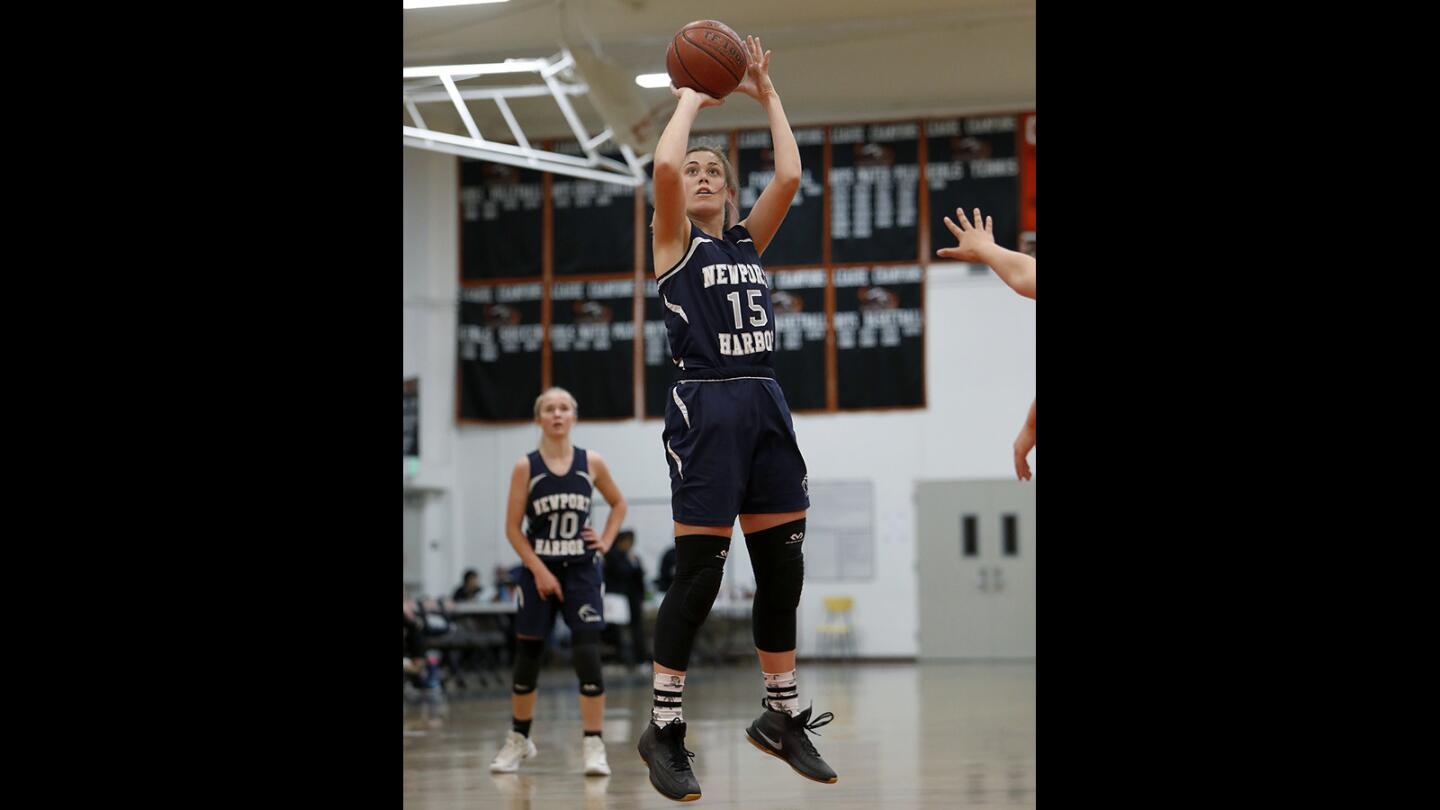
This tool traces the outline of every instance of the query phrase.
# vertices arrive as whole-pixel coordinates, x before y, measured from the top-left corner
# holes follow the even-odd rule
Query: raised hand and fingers
[[[747,43],[749,60],[748,69],[752,71],[757,71],[761,74],[767,74],[771,55],[771,51],[765,51],[758,36],[747,36]]]
[[[746,36],[746,46],[747,66],[745,75],[736,90],[758,100],[763,92],[773,91],[773,87],[768,76],[768,69],[770,61],[770,52],[764,50],[759,38],[755,36]]]

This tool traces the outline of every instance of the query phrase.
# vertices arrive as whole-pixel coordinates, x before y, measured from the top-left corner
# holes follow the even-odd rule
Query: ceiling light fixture
[[[433,66],[404,68],[404,78],[432,77],[446,75],[456,76],[465,75],[471,76],[506,73],[534,72],[544,68],[547,64],[544,60],[524,59],[510,59],[502,63],[490,63],[463,65]]]
[[[457,6],[508,2],[508,0],[403,0],[405,10]]]

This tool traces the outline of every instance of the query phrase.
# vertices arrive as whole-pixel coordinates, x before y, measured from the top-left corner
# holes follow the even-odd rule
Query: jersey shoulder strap
[[[593,477],[589,467],[588,458],[588,453],[585,449],[575,446],[574,451],[573,472],[582,477],[593,487]]]
[[[689,233],[689,240],[680,259],[664,273],[657,278],[657,284],[663,284],[680,271],[690,260],[700,245],[715,241],[691,222]]]
[[[526,455],[529,461],[530,475],[530,485],[532,488],[539,478],[550,474],[542,459],[538,450],[535,450]]]

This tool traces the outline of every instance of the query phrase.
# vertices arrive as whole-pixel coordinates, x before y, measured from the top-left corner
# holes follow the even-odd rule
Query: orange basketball
[[[667,48],[666,63],[669,75],[675,87],[689,87],[717,99],[723,98],[734,90],[744,78],[748,62],[746,46],[739,36],[726,24],[713,20],[702,20],[689,23],[677,32]]]

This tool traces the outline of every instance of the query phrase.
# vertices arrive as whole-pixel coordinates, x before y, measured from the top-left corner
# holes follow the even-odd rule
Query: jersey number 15
[[[749,320],[751,326],[758,327],[765,326],[768,322],[768,318],[763,307],[757,304],[756,300],[764,291],[757,289],[751,289],[746,291],[748,308],[759,314],[758,319],[752,316]],[[733,311],[736,329],[744,329],[739,290],[727,294],[726,298],[731,302]]]

